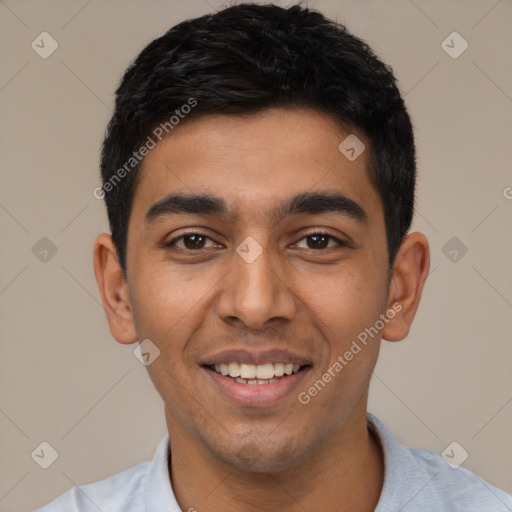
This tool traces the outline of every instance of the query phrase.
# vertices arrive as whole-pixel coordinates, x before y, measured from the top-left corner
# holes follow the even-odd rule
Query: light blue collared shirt
[[[512,512],[512,496],[493,486],[465,468],[453,468],[444,461],[439,454],[431,451],[406,447],[400,444],[381,422],[374,415],[368,414],[368,424],[380,440],[384,452],[385,468],[384,483],[376,512]],[[124,512],[186,512],[194,507],[182,511],[177,503],[170,481],[168,469],[168,455],[169,437],[165,436],[159,444],[152,461],[139,464],[118,474],[95,483],[88,484],[73,488],[36,512]],[[201,510],[198,503],[195,508]]]

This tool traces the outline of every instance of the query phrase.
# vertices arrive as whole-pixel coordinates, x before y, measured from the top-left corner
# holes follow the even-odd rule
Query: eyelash
[[[175,238],[170,241],[163,244],[165,248],[171,248],[175,246],[177,242],[187,237],[194,236],[200,236],[208,239],[213,241],[213,239],[208,235],[199,231],[193,231],[185,233]],[[330,234],[320,231],[315,231],[317,232],[312,232],[305,235],[299,240],[299,242],[307,238],[315,236],[323,236],[335,241],[338,245],[338,247],[349,247],[349,244]],[[180,250],[194,252],[199,252],[205,249],[195,249],[179,248]],[[323,249],[308,249],[314,251],[319,252],[327,249],[325,248]]]

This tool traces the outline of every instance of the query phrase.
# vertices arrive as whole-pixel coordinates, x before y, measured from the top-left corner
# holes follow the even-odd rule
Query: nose
[[[217,305],[218,314],[221,319],[232,324],[242,324],[248,329],[261,330],[273,319],[290,320],[296,315],[296,301],[293,293],[280,265],[271,257],[269,249],[264,249],[260,255],[254,260],[244,258],[238,253],[234,253],[232,259],[232,269],[226,276],[223,289]],[[274,262],[272,267],[272,258]]]

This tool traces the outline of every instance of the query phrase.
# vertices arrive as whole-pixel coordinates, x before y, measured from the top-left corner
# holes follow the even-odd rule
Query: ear
[[[127,284],[117,256],[117,251],[110,234],[104,233],[96,238],[94,249],[94,271],[111,332],[114,338],[120,343],[127,344],[134,343],[138,339],[133,318],[133,313]]]
[[[430,263],[430,258],[428,241],[423,234],[416,232],[407,235],[402,243],[394,261],[389,291],[388,310],[393,310],[396,314],[385,326],[382,332],[382,338],[391,341],[400,341],[406,337],[416,313],[419,304],[425,281],[428,275]]]

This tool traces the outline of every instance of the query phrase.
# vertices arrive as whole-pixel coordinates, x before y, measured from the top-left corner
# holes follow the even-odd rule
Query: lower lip
[[[274,404],[293,392],[301,383],[311,367],[307,367],[295,374],[280,378],[275,382],[267,384],[259,384],[251,385],[238,383],[232,378],[221,375],[214,371],[206,367],[201,368],[219,391],[231,401],[241,406],[269,406]]]

